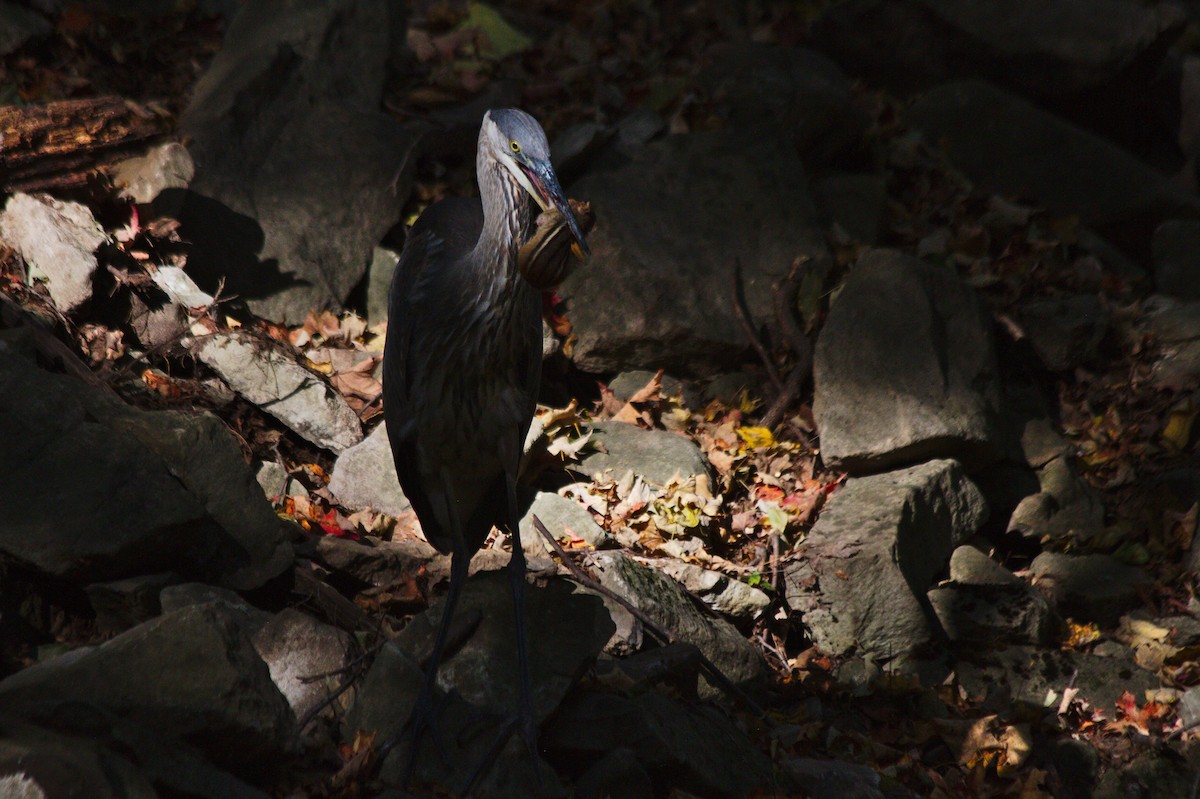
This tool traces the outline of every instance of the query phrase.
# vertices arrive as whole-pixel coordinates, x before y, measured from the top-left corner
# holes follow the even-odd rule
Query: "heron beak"
[[[521,181],[526,189],[543,210],[548,210],[552,205],[559,210],[584,255],[591,255],[589,247],[549,161],[538,160],[527,163],[517,162],[525,181]]]

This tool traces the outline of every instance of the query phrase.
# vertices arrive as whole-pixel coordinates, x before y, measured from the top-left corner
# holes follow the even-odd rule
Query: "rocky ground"
[[[564,186],[596,211],[592,258],[546,298],[545,387],[527,449],[521,544],[530,557],[529,624],[539,762],[512,739],[481,779],[479,797],[1196,797],[1200,791],[1200,602],[1196,598],[1200,385],[1200,19],[1177,4],[1123,0],[853,0],[837,3],[508,3],[216,0],[177,4],[0,2],[0,113],[33,115],[57,100],[111,96],[166,130],[129,159],[90,150],[88,182],[49,193],[11,153],[40,147],[4,129],[0,226],[0,435],[6,464],[0,527],[0,796],[393,797],[461,794],[516,703],[516,659],[505,565],[514,542],[498,532],[474,561],[439,682],[438,728],[409,774],[405,747],[385,751],[412,708],[448,573],[448,560],[427,545],[394,476],[378,395],[386,290],[406,225],[433,199],[473,192],[474,139],[485,108],[519,104],[544,122]],[[556,553],[533,528],[535,515],[560,543]],[[104,134],[65,122],[78,143]]]

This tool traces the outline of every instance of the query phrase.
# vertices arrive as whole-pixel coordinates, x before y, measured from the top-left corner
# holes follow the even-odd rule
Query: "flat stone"
[[[844,487],[833,494],[783,577],[788,605],[800,612],[815,644],[834,656],[860,651],[882,661],[905,657],[933,639],[924,595],[955,549],[973,535],[987,518],[987,508],[982,496],[955,461],[939,460],[893,472],[848,480]]]
[[[165,572],[241,590],[258,587],[291,565],[293,553],[284,528],[267,503],[237,445],[222,421],[207,413],[136,410],[104,391],[63,374],[46,372],[36,366],[28,329],[0,330],[0,435],[8,455],[23,465],[8,476],[0,507],[9,520],[0,530],[0,550],[45,572],[84,584]],[[96,519],[120,519],[120,525],[98,525]]]
[[[702,611],[675,581],[653,569],[642,565],[620,552],[598,552],[589,556],[587,562],[603,585],[627,600],[679,640],[695,645],[735,683],[753,682],[763,675],[765,666],[760,655],[727,620]],[[615,655],[640,650],[645,635],[641,623],[619,604],[605,599],[617,630],[605,649]]]
[[[269,343],[244,332],[215,334],[197,339],[192,349],[199,359],[219,374],[231,388],[307,440],[339,454],[362,440],[361,425],[357,416],[342,397],[324,380]]]
[[[682,480],[698,475],[709,477],[707,461],[696,444],[688,438],[667,431],[642,429],[636,425],[622,422],[608,421],[592,424],[592,442],[607,451],[592,451],[584,453],[579,463],[571,468],[595,480],[620,480],[630,471],[649,483],[665,485],[675,478]]]
[[[1150,583],[1150,579],[1141,570],[1106,554],[1074,555],[1049,552],[1043,552],[1030,564],[1035,584],[1063,614],[1079,621],[1091,621],[1104,625],[1115,624],[1121,614],[1141,603],[1137,587]]]
[[[1159,293],[1186,301],[1200,301],[1200,220],[1190,219],[1167,220],[1155,229],[1151,243],[1155,288]]]
[[[185,146],[177,142],[170,142],[153,147],[143,155],[125,160],[115,165],[112,175],[113,184],[119,189],[119,195],[145,205],[154,201],[163,190],[187,188],[195,173],[195,166]]]
[[[1093,361],[1108,327],[1108,311],[1095,295],[1087,294],[1054,299],[1041,299],[1024,302],[1017,308],[1017,316],[1035,352],[1048,370],[1056,372],[1068,370]]]
[[[253,638],[254,647],[268,667],[271,678],[288,703],[297,719],[301,719],[332,695],[339,688],[340,671],[346,667],[354,653],[353,640],[348,633],[320,622],[297,609],[289,608],[281,612],[256,632]],[[329,675],[317,680],[311,679],[320,675]]]
[[[16,193],[9,199],[0,215],[0,239],[14,249],[28,265],[30,281],[43,281],[57,308],[67,314],[91,297],[92,276],[97,267],[95,251],[107,238],[89,209],[78,203]]]
[[[998,375],[989,322],[976,295],[953,273],[894,251],[872,250],[858,260],[831,310],[817,340],[814,356],[814,415],[820,432],[823,458],[831,467],[859,475],[925,459],[949,457],[963,459],[968,468],[977,468],[997,456],[995,421],[999,405]]]
[[[1047,538],[1085,542],[1098,536],[1103,531],[1105,512],[1102,497],[1079,473],[1071,458],[1057,458],[1049,461],[1037,472],[1041,491],[1023,498],[1014,510],[1007,525],[1007,532],[1037,541]]]
[[[400,486],[385,424],[379,424],[365,439],[342,452],[335,463],[328,487],[344,506],[356,509],[372,508],[397,517],[411,510],[411,505]]]
[[[558,290],[570,306],[575,341],[572,358],[577,366],[592,373],[663,368],[679,376],[710,375],[742,363],[749,346],[730,303],[712,301],[728,295],[733,258],[740,258],[746,304],[755,320],[773,320],[771,282],[785,274],[796,256],[807,256],[812,269],[823,276],[831,261],[814,204],[808,194],[804,169],[782,126],[770,128],[757,127],[667,137],[634,149],[628,163],[591,174],[570,187],[570,195],[591,200],[598,222],[589,240],[593,254],[587,266],[576,270]],[[667,230],[688,231],[686,236],[663,236]]]
[[[672,558],[654,558],[642,562],[666,574],[680,583],[686,589],[715,611],[737,618],[753,618],[771,603],[770,597],[763,591],[725,574]]]
[[[588,510],[576,501],[551,492],[539,492],[519,524],[522,545],[527,555],[533,557],[549,554],[550,548],[533,524],[535,514],[556,539],[565,536],[581,539],[594,549],[613,544],[614,538],[598,524]]]
[[[165,735],[184,739],[204,752],[215,764],[241,773],[261,773],[263,761],[298,754],[298,733],[294,716],[247,637],[231,614],[216,604],[186,608],[139,625],[100,646],[41,663],[0,681],[0,701],[9,712],[72,702],[89,703]]]

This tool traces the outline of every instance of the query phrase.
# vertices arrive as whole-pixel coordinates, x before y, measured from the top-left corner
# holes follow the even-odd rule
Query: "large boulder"
[[[1200,218],[1200,199],[1172,185],[1165,176],[1117,146],[988,83],[965,81],[941,85],[927,93],[908,110],[907,121],[922,132],[930,143],[943,147],[953,163],[984,191],[1013,195],[1042,204],[1055,215],[1075,215],[1092,227],[1115,230],[1144,248],[1154,227],[1165,218]]]
[[[294,555],[286,533],[263,496],[233,437],[215,416],[185,412],[148,412],[131,408],[112,395],[68,376],[45,371],[35,366],[27,330],[0,331],[0,436],[7,456],[21,467],[10,470],[0,502],[6,522],[0,529],[0,551],[51,574],[84,584],[169,571],[242,591],[259,586],[288,568]]]
[[[380,0],[345,0],[316,4],[292,0],[271,0],[244,4],[230,24],[222,47],[195,87],[181,124],[197,169],[182,209],[183,235],[193,243],[188,264],[211,291],[223,277],[227,291],[242,297],[258,315],[293,323],[302,321],[309,309],[341,304],[366,273],[375,245],[397,220],[410,183],[411,153],[418,139],[380,109],[387,60],[403,37],[405,7]]]
[[[812,269],[824,272],[830,259],[800,159],[777,126],[673,136],[636,148],[627,164],[586,177],[571,187],[571,195],[592,201],[598,223],[590,239],[593,255],[589,265],[576,270],[559,291],[568,300],[575,338],[572,358],[579,367],[594,372],[660,367],[680,376],[712,372],[739,363],[749,344],[729,298],[735,258],[741,263],[746,303],[756,320],[772,320],[771,281],[786,274],[796,256],[808,256]]]
[[[785,572],[786,599],[793,609],[800,611],[816,645],[835,656],[859,651],[882,661],[902,659],[934,640],[933,613],[925,594],[956,548],[974,534],[987,517],[987,503],[956,461],[937,460],[903,470],[849,480],[830,500],[798,552],[799,557]]]
[[[997,455],[995,421],[999,403],[998,375],[989,322],[974,292],[953,272],[893,251],[877,250],[869,252],[855,264],[818,337],[814,358],[814,412],[821,439],[822,456],[831,466],[859,474],[931,458],[953,456],[973,469]]]
[[[0,702],[7,712],[25,715],[45,713],[71,703],[90,705],[197,747],[217,764],[236,772],[261,775],[264,764],[298,753],[297,721],[238,620],[226,606],[215,603],[185,608],[142,624],[93,649],[78,650],[21,671],[0,682]]]

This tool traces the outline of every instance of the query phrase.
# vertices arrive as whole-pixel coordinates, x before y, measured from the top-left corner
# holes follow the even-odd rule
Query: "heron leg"
[[[539,783],[540,779],[539,761],[537,751],[537,732],[532,697],[528,652],[524,597],[527,566],[520,533],[517,508],[515,475],[510,474],[507,479],[512,554],[508,568],[513,597],[518,656],[519,680],[518,730],[524,739],[529,751]]]

